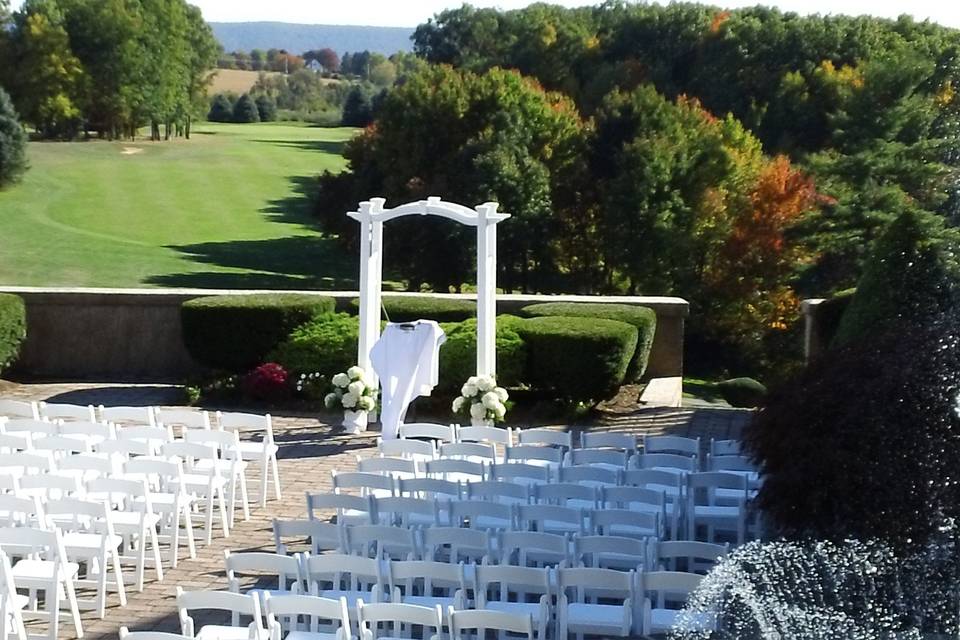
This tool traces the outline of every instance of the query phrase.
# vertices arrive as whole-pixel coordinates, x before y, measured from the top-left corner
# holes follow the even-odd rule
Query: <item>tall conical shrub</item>
[[[19,180],[27,168],[26,151],[27,136],[20,122],[19,117],[8,94],[0,87],[0,189]]]

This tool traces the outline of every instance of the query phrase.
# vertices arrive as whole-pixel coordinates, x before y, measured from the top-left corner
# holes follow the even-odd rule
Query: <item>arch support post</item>
[[[382,236],[383,222],[377,219],[377,214],[381,213],[385,201],[381,198],[375,198],[360,204],[358,219],[360,223],[360,267],[358,365],[366,371],[370,385],[376,388],[378,381],[370,360],[370,352],[380,335],[380,319],[382,279]]]
[[[478,375],[496,376],[496,275],[497,253],[496,215],[497,203],[486,203],[476,208],[477,212],[477,348],[476,371]]]

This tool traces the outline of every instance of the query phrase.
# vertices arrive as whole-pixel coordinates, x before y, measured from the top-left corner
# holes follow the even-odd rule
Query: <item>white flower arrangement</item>
[[[368,384],[365,377],[365,372],[361,367],[353,366],[345,373],[339,373],[332,377],[333,391],[327,394],[324,399],[325,406],[329,409],[341,408],[346,411],[372,411],[376,408],[377,396],[377,390]]]
[[[506,403],[509,397],[505,389],[496,385],[496,380],[491,376],[485,375],[483,376],[471,376],[461,388],[461,395],[454,399],[452,405],[452,411],[456,414],[467,416],[474,420],[490,420],[496,422],[500,422],[504,420],[507,410]]]

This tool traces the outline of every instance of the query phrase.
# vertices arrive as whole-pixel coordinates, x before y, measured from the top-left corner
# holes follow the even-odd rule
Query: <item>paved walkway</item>
[[[128,593],[128,605],[120,609],[114,596],[110,598],[106,618],[101,621],[88,612],[83,617],[85,637],[93,640],[115,638],[121,624],[134,629],[179,632],[174,593],[177,584],[187,590],[226,589],[223,567],[223,551],[273,550],[272,519],[305,518],[304,494],[331,490],[330,470],[354,469],[356,456],[373,456],[377,432],[357,436],[344,434],[339,429],[315,417],[278,415],[274,414],[275,437],[279,445],[282,500],[269,500],[266,509],[253,507],[250,521],[243,522],[239,515],[229,538],[215,536],[211,546],[198,546],[196,560],[182,560],[176,570],[166,570],[164,582],[148,581],[142,593]],[[730,410],[641,409],[605,415],[599,423],[587,428],[642,433],[672,433],[678,435],[724,438],[737,437],[750,412]],[[163,385],[125,385],[76,383],[16,385],[0,382],[0,397],[86,404],[123,405],[170,405],[180,398],[179,390]],[[253,498],[259,485],[259,469],[251,467],[248,472],[248,482]],[[61,624],[60,638],[75,638],[71,625]],[[148,570],[147,579],[155,575]]]

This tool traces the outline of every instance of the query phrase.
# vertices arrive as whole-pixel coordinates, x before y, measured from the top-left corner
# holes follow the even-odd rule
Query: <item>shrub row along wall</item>
[[[26,336],[26,314],[24,302],[19,296],[10,294],[0,294],[0,374],[4,371],[10,363],[14,361]]]
[[[254,291],[200,290],[61,289],[22,287],[5,287],[0,292],[16,293],[25,300],[29,334],[14,368],[18,375],[51,378],[122,380],[176,380],[199,370],[201,366],[187,351],[181,325],[181,305],[186,301],[212,295],[249,296],[276,292]],[[505,295],[498,297],[498,311],[502,314],[523,315],[522,309],[536,303],[566,301],[582,303],[597,302],[648,306],[656,312],[657,325],[650,354],[647,377],[677,376],[682,374],[683,328],[689,305],[681,298]],[[428,294],[398,294],[384,297],[387,312],[393,320],[404,319],[396,308],[408,303],[399,300],[451,300],[460,310],[448,308],[454,322],[473,315],[472,297]],[[349,310],[358,292],[305,292],[295,292],[310,297],[335,299],[337,309]],[[511,337],[505,329],[498,327],[498,348],[506,354]],[[463,336],[443,349],[448,349],[460,342],[473,353],[474,338]],[[511,356],[500,356],[498,367],[503,377],[509,371]],[[473,369],[472,356],[467,363]],[[466,316],[461,309],[470,308]]]

